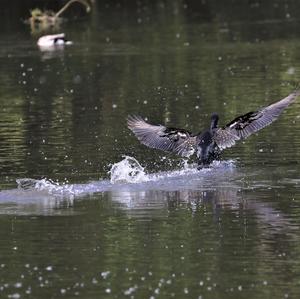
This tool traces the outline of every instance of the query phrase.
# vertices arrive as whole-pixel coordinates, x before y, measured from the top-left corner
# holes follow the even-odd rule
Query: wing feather
[[[153,125],[148,123],[143,119],[139,116],[128,116],[127,123],[128,127],[135,135],[141,143],[149,147],[158,149],[169,152],[173,152],[182,156],[188,156],[192,155],[195,151],[196,145],[196,137],[192,135],[189,131],[182,129],[172,128],[166,127],[162,125]]]
[[[276,120],[286,107],[288,107],[300,94],[300,90],[297,90],[281,100],[257,111],[248,113],[240,116],[236,118],[224,127],[216,130],[214,137],[214,139],[220,149],[224,149],[233,146],[238,140],[247,138],[252,134],[258,131],[267,126]]]

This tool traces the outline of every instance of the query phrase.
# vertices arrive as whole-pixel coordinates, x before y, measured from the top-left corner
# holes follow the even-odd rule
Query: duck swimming
[[[49,35],[43,36],[38,39],[37,44],[40,48],[51,48],[57,46],[69,45],[73,43],[72,42],[66,39],[64,33],[60,33],[60,34]]]
[[[278,118],[285,108],[289,106],[300,94],[300,90],[297,90],[281,100],[259,110],[253,112],[249,112],[243,115],[237,117],[226,125],[222,127],[218,127],[219,116],[214,112],[211,117],[210,127],[202,132],[194,134],[184,129],[180,129],[161,125],[153,125],[146,122],[141,116],[129,116],[127,120],[128,127],[135,135],[141,143],[149,147],[175,153],[184,157],[188,157],[196,153],[198,160],[198,169],[209,166],[209,164],[220,157],[220,153],[225,149],[233,146],[239,140],[245,139],[254,133],[269,125]]]

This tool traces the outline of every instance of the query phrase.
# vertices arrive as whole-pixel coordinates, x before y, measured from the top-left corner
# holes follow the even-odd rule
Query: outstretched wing
[[[256,132],[267,126],[277,119],[284,109],[294,101],[300,93],[299,90],[292,93],[283,99],[277,102],[255,112],[250,112],[244,115],[240,116],[236,118],[224,127],[219,129],[215,132],[214,139],[218,146],[221,150],[230,147],[234,145],[236,141],[247,138],[247,137]]]
[[[162,125],[152,125],[143,120],[140,116],[129,116],[127,120],[128,127],[135,135],[141,143],[149,147],[159,149],[164,151],[173,152],[182,156],[188,156],[192,155],[195,151],[196,145],[196,137],[186,130],[183,129],[169,128]]]

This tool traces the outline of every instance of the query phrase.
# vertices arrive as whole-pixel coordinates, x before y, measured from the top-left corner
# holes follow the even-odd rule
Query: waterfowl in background
[[[211,116],[211,120],[210,127],[202,132],[195,134],[183,129],[168,127],[161,125],[153,125],[148,123],[139,116],[129,116],[127,120],[128,127],[135,135],[141,143],[149,147],[175,153],[184,157],[188,157],[194,154],[197,154],[199,169],[206,167],[213,161],[219,158],[221,152],[225,149],[233,146],[239,140],[245,139],[254,133],[269,125],[278,118],[285,108],[289,106],[299,96],[300,91],[298,90],[281,100],[257,111],[253,112],[249,112],[236,118],[223,127],[218,127],[219,116],[215,112]]]
[[[37,44],[40,48],[45,49],[53,49],[57,46],[61,46],[68,45],[72,44],[72,42],[66,39],[64,33],[60,33],[60,34],[49,35],[43,36],[38,39]]]

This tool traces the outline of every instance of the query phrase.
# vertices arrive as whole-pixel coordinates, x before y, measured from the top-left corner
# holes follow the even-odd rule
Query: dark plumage
[[[197,134],[193,134],[187,130],[168,127],[161,125],[153,125],[146,122],[139,116],[129,116],[127,121],[128,127],[135,135],[141,143],[149,147],[175,153],[187,157],[196,153],[198,160],[199,168],[206,167],[214,160],[219,158],[221,151],[234,145],[239,140],[244,139],[275,121],[288,105],[295,101],[300,91],[295,91],[283,99],[266,107],[254,112],[249,112],[236,118],[223,127],[218,127],[219,116],[214,112],[211,117],[211,123],[210,128]]]

